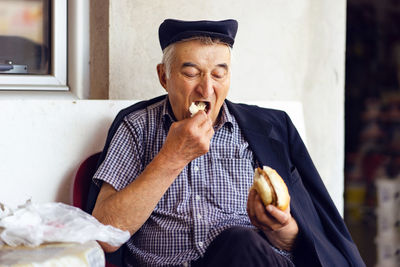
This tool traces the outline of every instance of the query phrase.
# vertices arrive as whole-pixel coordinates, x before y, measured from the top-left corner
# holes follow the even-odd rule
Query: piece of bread
[[[207,105],[203,102],[201,101],[196,105],[193,101],[189,108],[189,112],[191,113],[191,117],[193,117],[199,110],[203,110],[204,111]]]
[[[281,210],[286,210],[290,202],[290,198],[287,187],[285,183],[279,174],[273,169],[267,166],[264,166],[263,169],[259,168],[255,169],[253,185],[252,186],[257,192],[260,196],[265,206],[271,204],[277,207]]]

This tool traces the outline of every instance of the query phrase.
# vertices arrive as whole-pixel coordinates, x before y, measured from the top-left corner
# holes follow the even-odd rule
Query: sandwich
[[[252,186],[257,192],[260,196],[263,203],[266,206],[270,204],[275,206],[282,210],[286,210],[289,204],[290,198],[287,187],[285,183],[279,174],[273,169],[265,165],[262,170],[260,167],[255,169],[253,185]]]

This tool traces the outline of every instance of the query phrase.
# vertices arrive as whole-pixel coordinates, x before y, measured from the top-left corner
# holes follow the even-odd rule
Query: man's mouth
[[[193,101],[189,108],[189,113],[190,111],[192,118],[199,110],[203,110],[207,115],[211,108],[211,103],[207,101]]]
[[[204,110],[207,115],[208,113],[208,112],[210,109],[210,102],[206,101],[196,101],[194,102],[197,107],[201,110]]]

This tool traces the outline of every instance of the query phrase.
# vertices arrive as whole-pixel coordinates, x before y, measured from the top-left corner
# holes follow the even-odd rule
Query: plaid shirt
[[[215,129],[215,133],[211,140],[209,152],[189,163],[182,171],[161,199],[148,219],[127,243],[129,257],[133,257],[140,266],[171,265],[180,265],[197,259],[202,256],[210,243],[221,231],[232,226],[245,226],[252,227],[246,211],[247,196],[253,180],[253,175],[256,164],[253,154],[236,121],[224,103],[221,112],[220,120]],[[106,158],[93,178],[110,183],[118,191],[124,188],[139,176],[160,150],[166,138],[170,126],[174,121],[174,117],[167,99],[143,109],[132,113],[125,117],[113,138]]]

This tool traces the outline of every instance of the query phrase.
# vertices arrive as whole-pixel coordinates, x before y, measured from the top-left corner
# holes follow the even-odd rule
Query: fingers
[[[263,210],[263,204],[257,193],[255,189],[251,189],[249,193],[249,195],[247,205],[247,209],[248,215],[252,224],[261,229],[266,230],[266,225],[262,222],[266,219],[262,217],[267,215],[265,215],[265,210]]]
[[[188,119],[192,121],[192,122],[200,127],[212,127],[212,122],[208,115],[203,111],[199,111],[191,118]]]
[[[299,230],[296,222],[290,213],[290,206],[284,212],[272,205],[265,207],[261,200],[261,199],[256,190],[252,189],[249,193],[247,205],[247,210],[251,223],[259,229],[262,230],[272,244],[278,248],[290,251],[292,248]]]
[[[258,222],[258,224],[262,225],[262,229],[265,230],[274,230],[278,228],[279,228],[279,223],[278,225],[275,219],[267,212],[266,208],[262,202],[261,198],[257,193],[255,197],[256,200],[254,204],[255,215]]]
[[[203,111],[199,111],[196,115],[191,118],[186,119],[172,123],[166,140],[164,143],[163,148],[164,154],[169,155],[170,158],[176,158],[178,161],[187,163],[196,158],[203,155],[209,151],[210,143],[214,132],[212,123],[208,116]]]
[[[252,189],[249,193],[248,201],[247,206],[247,210],[250,220],[252,224],[261,229],[265,231],[274,231],[279,229],[287,225],[290,221],[290,210],[288,209],[284,211],[279,210],[278,208],[272,205],[264,206],[261,199],[256,190]]]
[[[272,205],[268,205],[266,208],[270,215],[278,222],[283,226],[288,224],[289,223],[290,215],[283,211]]]
[[[195,125],[196,132],[199,134],[200,138],[204,138],[205,140],[203,141],[209,141],[212,137],[214,133],[213,125],[212,121],[207,114],[203,111],[198,111],[193,117],[189,119],[193,125]]]
[[[199,127],[202,131],[203,130],[208,133],[214,133],[213,127],[213,123],[209,116],[203,111],[199,111],[200,115],[197,116],[201,118],[199,125]]]

